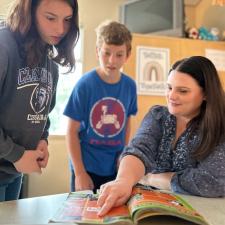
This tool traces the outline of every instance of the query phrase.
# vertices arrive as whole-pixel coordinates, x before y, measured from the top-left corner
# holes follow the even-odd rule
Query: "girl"
[[[58,79],[58,74],[57,63],[63,66],[68,66],[69,70],[73,70],[75,63],[73,49],[79,37],[78,16],[78,5],[76,0],[16,0],[7,19],[6,27],[0,30],[0,47],[1,51],[0,58],[0,201],[13,200],[18,198],[21,186],[22,173],[41,172],[42,168],[46,167],[49,155],[47,141],[48,135],[48,131],[50,124],[48,116],[55,104],[56,87]]]

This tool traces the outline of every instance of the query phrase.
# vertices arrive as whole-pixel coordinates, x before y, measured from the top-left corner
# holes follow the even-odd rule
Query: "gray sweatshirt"
[[[48,138],[48,130],[50,123],[48,117],[49,112],[51,111],[55,104],[55,95],[58,78],[58,68],[56,64],[46,56],[41,66],[32,69],[26,66],[26,64],[19,50],[18,43],[13,34],[6,28],[0,30],[0,183],[7,182],[19,174],[14,167],[13,163],[21,158],[25,150],[29,150],[36,149],[39,140]]]

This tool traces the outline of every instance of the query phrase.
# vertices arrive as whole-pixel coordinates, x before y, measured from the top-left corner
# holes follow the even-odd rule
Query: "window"
[[[50,114],[50,119],[51,123],[50,130],[50,135],[64,135],[66,131],[67,123],[67,119],[63,114],[64,109],[66,105],[73,88],[77,81],[79,80],[83,73],[83,31],[81,27],[80,31],[80,35],[79,40],[76,46],[75,47],[74,51],[76,62],[75,70],[73,72],[65,74],[66,68],[59,66],[59,79],[57,87],[56,102],[55,108],[53,110]]]
[[[6,25],[5,22],[4,16],[0,14],[0,28],[5,26]]]

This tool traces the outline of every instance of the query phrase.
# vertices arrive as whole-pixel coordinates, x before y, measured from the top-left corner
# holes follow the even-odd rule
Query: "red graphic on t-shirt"
[[[91,111],[90,118],[91,125],[93,129],[99,136],[106,137],[112,137],[116,135],[123,129],[125,121],[125,112],[123,104],[117,99],[108,97],[102,99],[97,102],[96,102]]]

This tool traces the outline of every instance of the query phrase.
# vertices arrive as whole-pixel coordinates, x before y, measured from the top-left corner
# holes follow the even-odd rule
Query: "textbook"
[[[151,219],[158,217],[166,216],[167,218],[171,216],[180,220],[184,222],[185,220],[191,222],[191,224],[208,225],[204,218],[183,199],[179,196],[174,194],[157,190],[154,190],[149,187],[138,185],[133,188],[131,197],[126,204],[121,206],[112,208],[105,216],[101,217],[97,215],[99,209],[100,209],[97,205],[98,194],[83,193],[71,192],[61,206],[54,216],[50,221],[50,223],[66,223],[89,224],[121,224],[125,225],[138,224],[139,221],[145,218]]]

